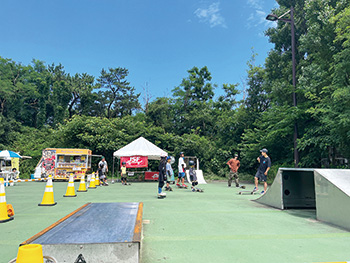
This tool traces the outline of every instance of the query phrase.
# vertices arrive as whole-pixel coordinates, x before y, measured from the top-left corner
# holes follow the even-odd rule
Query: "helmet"
[[[171,156],[167,156],[166,160],[172,159],[171,158]]]
[[[123,160],[122,165],[125,165],[127,163],[124,161]]]
[[[189,163],[190,166],[193,166],[194,165],[194,161],[190,160]]]
[[[180,152],[180,156],[184,154],[184,152]]]

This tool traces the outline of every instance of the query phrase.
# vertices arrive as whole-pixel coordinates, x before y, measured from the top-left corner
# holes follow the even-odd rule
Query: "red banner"
[[[121,157],[121,165],[122,167],[122,163],[125,162],[127,168],[135,168],[148,167],[148,157],[146,156],[132,156],[130,157]]]
[[[145,180],[153,180],[157,181],[159,177],[159,172],[145,172]]]

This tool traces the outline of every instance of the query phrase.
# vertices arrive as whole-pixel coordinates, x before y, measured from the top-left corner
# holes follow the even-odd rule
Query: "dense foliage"
[[[10,59],[0,58],[0,149],[9,149],[34,158],[22,163],[22,172],[32,172],[41,155],[41,150],[47,147],[70,147],[89,148],[96,154],[103,154],[112,162],[112,152],[142,135],[176,157],[181,150],[190,156],[198,156],[201,161],[201,168],[208,174],[225,175],[228,170],[226,162],[236,152],[240,154],[243,172],[252,172],[256,167],[256,157],[262,147],[268,148],[274,166],[293,166],[293,135],[294,123],[298,123],[298,148],[301,167],[334,167],[347,166],[347,160],[350,156],[350,45],[350,0],[300,0],[290,1],[278,0],[280,7],[272,12],[279,16],[289,10],[292,3],[295,10],[297,77],[296,91],[298,105],[294,108],[292,98],[291,24],[281,21],[277,22],[277,27],[271,27],[264,33],[275,46],[268,55],[264,65],[255,65],[255,54],[248,63],[246,87],[243,100],[237,102],[238,84],[226,84],[219,88],[223,91],[215,96],[216,85],[208,68],[193,67],[172,91],[172,97],[160,97],[146,103],[143,110],[139,103],[139,95],[127,80],[129,70],[124,68],[102,69],[100,76],[96,78],[85,73],[72,76],[64,71],[63,65],[45,65],[43,61],[35,60],[29,65],[23,65]]]

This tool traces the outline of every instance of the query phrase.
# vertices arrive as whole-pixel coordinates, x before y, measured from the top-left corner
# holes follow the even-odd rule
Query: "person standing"
[[[158,198],[161,199],[166,197],[166,193],[162,192],[162,189],[164,185],[164,181],[168,180],[167,179],[166,170],[166,163],[167,165],[166,157],[168,157],[164,154],[165,155],[161,155],[161,158],[160,163],[158,168],[159,168],[158,186]]]
[[[187,186],[184,182],[185,176],[185,171],[186,165],[184,161],[184,153],[182,152],[180,152],[180,155],[178,163],[178,175],[177,184],[176,184],[178,187],[187,188]],[[180,184],[181,181],[181,186]]]
[[[98,165],[98,171],[100,182],[101,184],[101,181],[103,185],[108,185],[107,181],[108,165],[105,159],[106,158],[102,156],[102,158]]]
[[[263,194],[266,192],[267,188],[267,174],[271,167],[271,160],[269,156],[267,154],[268,150],[264,148],[261,151],[260,149],[261,154],[257,159],[257,160],[259,163],[259,167],[256,174],[254,179],[255,183],[255,187],[253,191],[255,192],[258,191],[258,183],[259,181],[264,182],[264,190],[260,193]]]
[[[126,181],[127,175],[126,161],[125,163],[123,160],[121,170],[121,181],[122,185],[127,185],[127,179]]]
[[[232,157],[227,163],[228,167],[229,165],[230,171],[228,181],[228,187],[231,187],[232,181],[234,177],[235,179],[236,188],[237,187],[239,187],[239,183],[238,170],[240,166],[240,162],[238,159],[238,154],[235,154],[233,159]]]
[[[166,167],[166,175],[167,177],[165,190],[168,191],[173,191],[171,187],[170,186],[170,180],[173,175],[173,170],[171,166],[171,157],[169,156],[167,157],[166,158],[166,162],[167,160]]]

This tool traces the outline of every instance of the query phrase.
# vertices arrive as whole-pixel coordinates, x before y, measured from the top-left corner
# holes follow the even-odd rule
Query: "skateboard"
[[[166,198],[166,194],[165,196],[159,196],[158,194],[157,198],[160,199],[165,199]]]
[[[253,195],[259,192],[257,191],[241,191],[237,194],[243,195],[241,194],[249,194]]]
[[[189,187],[187,185],[185,186],[180,185],[180,186],[177,185],[178,188],[187,189]]]
[[[196,192],[204,192],[204,189],[196,188],[195,187]]]
[[[131,183],[127,183],[125,184],[121,184],[124,185],[131,185]]]

